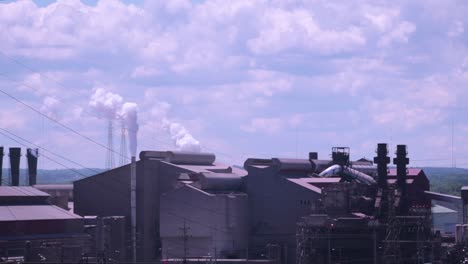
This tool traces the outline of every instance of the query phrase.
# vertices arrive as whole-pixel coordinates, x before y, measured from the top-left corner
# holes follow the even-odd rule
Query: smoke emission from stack
[[[201,151],[201,147],[199,141],[194,138],[188,131],[184,126],[178,123],[170,123],[169,126],[169,131],[171,135],[172,140],[173,140],[175,145],[178,149],[179,150],[184,151],[195,152],[199,152]]]
[[[104,118],[110,120],[122,120],[128,132],[127,132],[129,144],[129,149],[131,156],[136,156],[137,148],[137,135],[139,127],[138,122],[138,104],[131,102],[124,102],[122,96],[111,92],[109,92],[102,88],[97,88],[94,92],[89,103],[90,106],[99,118]]]
[[[152,111],[152,115],[156,123],[163,131],[169,135],[176,149],[182,151],[197,152],[201,152],[201,145],[199,141],[195,139],[186,127],[179,123],[171,121],[168,115],[170,108],[170,104],[166,102],[157,102],[155,106]]]
[[[136,157],[137,145],[137,134],[139,129],[138,120],[138,107],[136,103],[128,102],[123,104],[121,111],[119,116],[121,117],[124,122],[124,123],[127,128],[128,134],[129,150],[132,157]]]

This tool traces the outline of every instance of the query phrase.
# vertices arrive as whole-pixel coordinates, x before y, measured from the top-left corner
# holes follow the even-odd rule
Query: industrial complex
[[[11,184],[0,186],[0,262],[69,263],[271,263],[279,264],[382,263],[463,263],[468,242],[468,188],[462,188],[460,197],[431,192],[429,180],[422,169],[410,167],[406,145],[398,145],[394,155],[388,152],[387,144],[377,144],[375,159],[350,160],[350,149],[345,147],[332,147],[331,159],[319,159],[318,153],[312,152],[303,159],[272,158],[268,159],[248,158],[242,167],[218,163],[215,154],[171,151],[144,151],[131,163],[76,181],[71,185],[37,185],[37,149],[27,149],[28,171],[28,186],[19,186],[20,148],[9,148]]]

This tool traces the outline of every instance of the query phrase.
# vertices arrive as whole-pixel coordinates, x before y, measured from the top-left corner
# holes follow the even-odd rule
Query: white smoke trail
[[[123,99],[120,95],[110,92],[109,92],[102,88],[97,88],[94,92],[90,100],[89,104],[99,118],[104,118],[111,120],[122,119],[128,132],[129,149],[131,156],[136,156],[137,148],[137,142],[139,126],[138,123],[138,106],[136,103],[128,102],[123,103]]]
[[[201,150],[200,142],[193,137],[184,126],[178,123],[170,123],[168,127],[171,137],[175,144],[178,149],[178,150],[192,152],[200,152]]]
[[[128,132],[129,150],[131,154],[132,157],[136,156],[137,146],[137,134],[139,129],[138,120],[138,107],[136,103],[135,103],[128,102],[123,104],[121,111],[119,115],[122,119],[123,120]]]
[[[123,98],[119,95],[111,92],[109,92],[102,88],[97,88],[94,92],[89,103],[90,106],[100,118],[105,118],[109,120],[113,120],[118,118],[118,114],[122,107],[123,102]]]
[[[172,121],[168,118],[168,114],[171,107],[170,103],[164,102],[156,102],[152,110],[152,115],[155,121],[157,127],[161,127],[164,132],[168,133],[173,143],[177,150],[182,151],[197,152],[201,152],[201,145],[199,141],[194,138],[188,130],[182,124]]]

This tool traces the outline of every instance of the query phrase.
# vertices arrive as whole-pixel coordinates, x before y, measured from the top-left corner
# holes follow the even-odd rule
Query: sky
[[[343,1],[244,0],[230,1],[220,0],[204,1],[174,0],[168,1],[80,0],[38,1],[0,1],[0,112],[1,144],[7,147],[20,146],[4,134],[16,135],[34,144],[74,162],[64,160],[50,153],[40,159],[39,168],[79,167],[76,163],[89,167],[104,167],[106,163],[108,120],[90,99],[99,91],[120,102],[136,103],[138,111],[137,150],[176,150],[181,148],[180,139],[199,143],[202,151],[215,153],[219,161],[241,165],[249,157],[269,158],[274,157],[306,158],[311,151],[319,152],[319,158],[328,159],[334,146],[350,147],[352,159],[375,157],[376,143],[389,143],[392,157],[397,144],[407,144],[411,166],[452,166],[452,150],[457,167],[468,167],[468,114],[468,34],[464,31],[468,21],[468,2],[452,0],[377,1],[373,0]],[[114,152],[120,152],[120,120],[114,120]]]

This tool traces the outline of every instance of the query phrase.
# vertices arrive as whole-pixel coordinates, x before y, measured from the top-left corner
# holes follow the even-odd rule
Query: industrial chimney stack
[[[397,166],[396,171],[397,169],[397,186],[401,193],[400,212],[401,214],[406,215],[408,212],[409,208],[407,196],[407,188],[406,184],[407,174],[407,165],[409,164],[409,160],[407,157],[407,149],[406,145],[397,145],[396,158],[392,161]]]
[[[11,185],[14,186],[19,186],[20,172],[20,162],[21,152],[21,148],[17,148],[16,147],[12,148],[9,148],[10,165],[11,173]]]
[[[0,186],[3,185],[3,161],[4,151],[4,147],[0,147]]]
[[[390,163],[390,158],[386,155],[388,155],[387,144],[383,143],[379,143],[377,149],[377,155],[374,159],[374,163],[378,164],[377,165],[378,177],[378,187],[382,189],[387,189],[388,185],[387,181],[388,177],[388,171],[387,164]]]
[[[28,148],[27,151],[28,172],[29,174],[29,184],[30,186],[38,184],[37,183],[37,172],[38,156],[38,152],[39,152],[37,148],[35,149]]]

